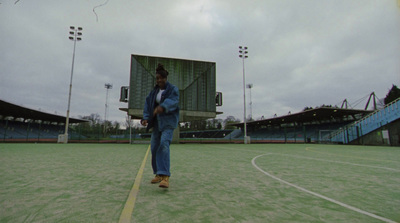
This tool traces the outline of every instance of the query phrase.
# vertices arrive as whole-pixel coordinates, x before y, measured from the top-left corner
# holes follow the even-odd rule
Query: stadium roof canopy
[[[247,127],[256,126],[279,126],[283,124],[301,123],[303,124],[326,123],[335,123],[354,120],[354,121],[359,119],[373,112],[372,110],[345,109],[334,107],[320,107],[318,108],[311,109],[297,113],[277,117],[273,117],[273,118],[247,122]],[[234,126],[243,127],[244,123],[238,123],[236,124],[231,124]]]
[[[35,110],[27,108],[7,102],[3,100],[0,100],[0,115],[4,118],[11,117],[15,119],[20,118],[24,119],[25,120],[29,119],[30,120],[38,120],[46,122],[57,123],[65,123],[66,119],[66,117]],[[69,121],[71,123],[78,123],[87,122],[87,120],[72,118],[70,118]]]

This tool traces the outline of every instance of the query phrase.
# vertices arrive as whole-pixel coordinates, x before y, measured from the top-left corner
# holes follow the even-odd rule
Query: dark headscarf
[[[156,69],[156,74],[160,74],[162,77],[166,78],[168,75],[169,74],[167,70],[165,70],[163,65],[162,64],[158,64],[158,67]]]

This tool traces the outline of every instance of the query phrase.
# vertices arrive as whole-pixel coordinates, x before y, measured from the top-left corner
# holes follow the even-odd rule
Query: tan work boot
[[[162,177],[162,181],[160,182],[159,187],[166,188],[170,187],[169,186],[169,176],[160,176]]]
[[[151,181],[152,184],[158,183],[162,181],[162,177],[159,175],[155,175],[155,176]]]

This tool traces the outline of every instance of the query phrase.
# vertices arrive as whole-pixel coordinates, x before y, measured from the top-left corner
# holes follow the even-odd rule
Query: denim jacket
[[[171,84],[167,81],[164,91],[161,96],[161,100],[159,105],[164,108],[164,113],[158,114],[157,117],[153,117],[153,112],[156,106],[156,97],[160,89],[158,85],[156,85],[146,98],[145,104],[143,112],[143,119],[148,121],[147,131],[154,126],[156,120],[158,126],[158,130],[162,131],[165,129],[174,129],[177,127],[179,120],[179,91],[177,87]]]

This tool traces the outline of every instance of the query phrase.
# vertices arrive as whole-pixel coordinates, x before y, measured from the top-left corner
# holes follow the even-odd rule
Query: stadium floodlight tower
[[[73,55],[72,60],[72,64],[70,80],[69,91],[68,105],[67,112],[65,127],[65,130],[63,138],[61,141],[59,137],[59,142],[68,143],[68,132],[69,124],[70,104],[71,99],[72,83],[73,77],[74,63],[75,55],[76,43],[77,41],[81,41],[82,40],[81,35],[82,37],[82,27],[79,27],[75,28],[74,26],[70,26],[70,30],[69,35],[70,33],[69,39],[74,42]]]
[[[245,71],[244,60],[249,57],[247,55],[248,53],[246,45],[245,47],[239,46],[239,57],[242,58],[243,70],[243,94],[244,102],[244,144],[247,144],[248,139],[247,136],[247,129],[246,112],[246,94],[245,90],[246,88],[245,75]]]

